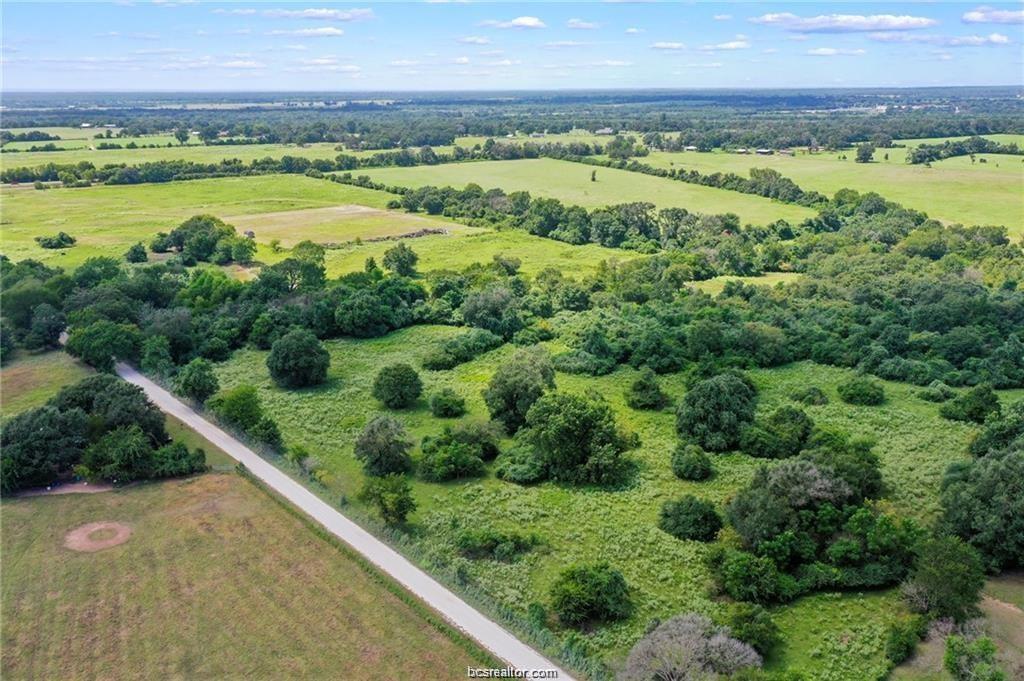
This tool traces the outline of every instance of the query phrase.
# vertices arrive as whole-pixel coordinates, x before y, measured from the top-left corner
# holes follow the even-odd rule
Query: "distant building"
[[[746,148],[738,148],[740,149],[736,149],[736,153],[741,154],[749,154],[749,150]]]
[[[79,127],[84,129],[93,127],[91,123],[82,123]]]
[[[790,149],[783,149],[778,152],[781,155],[792,156],[796,155],[794,151]]]
[[[690,146],[685,146],[684,149],[686,151],[697,151],[698,147],[694,145],[688,145]]]
[[[758,148],[760,149],[756,149],[755,153],[759,155],[771,155],[774,153],[772,149],[762,148]]]
[[[117,125],[112,123],[108,123],[103,125],[104,128],[112,129],[117,127]]]
[[[596,135],[614,135],[614,130],[609,127],[605,127],[595,130],[594,133]]]
[[[545,137],[545,133],[539,132],[534,132],[530,134],[531,139],[532,138],[541,138]]]

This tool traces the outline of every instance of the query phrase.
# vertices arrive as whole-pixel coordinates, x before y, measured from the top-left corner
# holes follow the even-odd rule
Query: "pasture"
[[[533,195],[559,199],[566,203],[592,208],[628,202],[650,202],[660,207],[679,207],[702,213],[736,213],[744,223],[765,224],[781,219],[798,222],[815,214],[810,209],[778,202],[757,196],[691,184],[625,171],[545,158],[507,161],[487,161],[401,168],[366,169],[359,172],[379,182],[414,187],[426,185],[462,187],[470,183],[476,183],[485,189],[500,187],[507,192],[525,190]],[[590,181],[595,171],[597,181]]]
[[[829,196],[844,187],[864,192],[874,191],[886,198],[925,212],[931,217],[950,223],[1005,225],[1011,234],[1024,233],[1024,207],[1019,199],[1024,185],[1024,157],[985,155],[987,163],[971,163],[968,157],[956,157],[933,164],[930,168],[923,165],[909,165],[891,156],[901,151],[878,149],[875,158],[881,158],[886,151],[891,154],[889,161],[858,164],[853,160],[854,152],[823,152],[811,154],[800,151],[793,157],[781,155],[756,156],[722,152],[655,152],[639,160],[654,167],[696,170],[704,174],[727,171],[748,177],[750,168],[773,168],[805,189],[815,190]],[[841,154],[847,156],[846,160],[838,159]]]
[[[558,374],[558,389],[577,393],[593,388],[610,401],[622,425],[638,433],[643,445],[629,455],[638,464],[635,476],[624,489],[608,490],[550,484],[522,487],[494,479],[491,468],[483,478],[440,484],[414,481],[416,540],[441,567],[461,566],[471,579],[500,603],[522,613],[532,601],[546,603],[549,586],[560,569],[570,563],[608,560],[623,572],[634,593],[637,610],[629,620],[607,626],[586,637],[594,652],[610,663],[620,660],[651,620],[690,610],[712,614],[724,607],[706,596],[708,573],[702,562],[706,545],[676,540],[656,528],[657,511],[665,500],[688,492],[722,505],[750,479],[760,462],[736,453],[716,457],[717,474],[710,482],[682,482],[672,475],[668,459],[676,441],[673,412],[637,412],[624,405],[623,391],[636,376],[634,369],[621,368],[610,375],[596,378]],[[385,410],[370,395],[373,378],[382,365],[405,361],[418,368],[425,385],[424,396],[411,409],[394,412],[417,444],[423,436],[439,433],[447,421],[432,417],[426,405],[430,393],[448,386],[466,399],[470,419],[487,418],[480,393],[495,369],[513,352],[508,345],[446,372],[420,370],[421,359],[437,343],[461,332],[457,328],[418,326],[372,340],[339,340],[325,343],[333,360],[326,385],[300,392],[277,389],[267,375],[265,351],[242,350],[216,369],[223,388],[249,383],[257,386],[264,404],[277,418],[287,443],[305,445],[330,474],[329,495],[344,495],[354,513],[368,512],[355,498],[364,478],[351,446],[368,419]],[[835,386],[852,372],[800,362],[787,367],[750,372],[761,391],[760,408],[767,410],[786,403],[794,390],[816,384],[828,394],[832,403],[806,410],[817,423],[876,438],[892,507],[925,522],[936,516],[938,485],[948,463],[965,458],[965,448],[973,428],[939,419],[937,406],[915,398],[913,386],[886,383],[889,399],[884,407],[854,407],[838,401]],[[838,595],[818,594],[776,610],[788,641],[771,664],[799,669],[816,679],[863,679],[862,673],[883,670],[884,626],[899,608],[895,594],[885,592]],[[468,526],[538,533],[545,545],[516,562],[464,561],[453,548],[454,536]],[[684,392],[682,375],[664,376],[662,385],[677,400]]]
[[[313,533],[308,526],[259,489],[235,474],[208,474],[187,479],[148,484],[97,494],[73,494],[4,500],[0,523],[5,564],[2,579],[2,671],[5,678],[113,679],[129,671],[138,678],[329,678],[344,668],[346,678],[464,678],[466,665],[486,663],[485,655],[366,568],[362,562]],[[127,524],[132,533],[125,543],[90,554],[64,547],[66,533],[95,520]]]
[[[0,421],[4,421],[25,410],[41,406],[58,392],[62,387],[73,384],[92,373],[92,369],[64,352],[31,353],[21,350],[0,369]]]

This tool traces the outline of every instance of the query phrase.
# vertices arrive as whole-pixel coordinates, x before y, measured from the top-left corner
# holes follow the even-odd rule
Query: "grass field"
[[[40,406],[52,397],[64,386],[73,384],[92,373],[92,369],[63,352],[50,352],[34,354],[20,349],[13,359],[0,368],[0,421],[4,421],[25,410]]]
[[[715,277],[708,280],[693,282],[689,285],[710,295],[718,295],[724,288],[726,283],[730,281],[738,281],[749,284],[769,286],[774,286],[781,283],[791,283],[798,280],[802,275],[801,273],[785,272],[768,272],[761,276],[753,277],[746,277],[727,275]]]
[[[6,678],[150,678],[331,678],[344,669],[345,678],[465,678],[465,668],[483,655],[427,618],[421,606],[411,604],[365,570],[360,562],[318,536],[266,494],[235,474],[208,474],[188,479],[145,485],[99,494],[78,494],[8,500],[2,503],[2,544],[4,559],[2,582],[2,674]],[[79,553],[63,547],[67,531],[93,521],[119,521],[131,526],[132,534],[125,544],[94,553]]]
[[[909,165],[903,162],[902,149],[877,150],[876,158],[890,152],[890,160],[867,164],[853,162],[853,152],[845,152],[847,160],[838,160],[839,152],[824,152],[812,155],[798,152],[796,156],[752,156],[721,152],[704,153],[690,152],[655,152],[639,160],[655,167],[696,170],[702,173],[731,172],[747,177],[750,168],[774,168],[806,189],[819,191],[829,196],[844,188],[877,192],[886,198],[926,212],[932,217],[951,223],[1005,225],[1012,234],[1024,233],[1024,206],[1020,199],[1024,184],[1024,157],[985,155],[987,163],[971,164],[969,157],[959,157],[936,163],[930,168],[923,165]]]
[[[253,229],[260,247],[256,257],[267,263],[287,257],[287,252],[273,253],[267,244],[278,237],[285,246],[308,237],[335,243],[405,233],[427,226],[447,229],[451,233],[408,240],[420,256],[419,269],[460,268],[476,262],[489,262],[496,253],[519,257],[527,274],[553,265],[571,274],[591,272],[601,260],[636,258],[636,253],[592,245],[577,247],[515,231],[494,232],[433,218],[383,210],[392,194],[293,175],[278,175],[198,180],[191,182],[39,191],[25,187],[0,189],[4,206],[0,247],[13,260],[32,258],[71,270],[89,257],[99,255],[120,257],[130,245],[140,240],[148,244],[157,231],[167,231],[192,214],[207,213],[230,218],[240,230]],[[367,257],[380,259],[393,242],[351,244],[327,252],[327,270],[333,276],[362,268]],[[62,229],[79,239],[73,248],[58,250],[41,249],[34,241],[35,236],[53,234]],[[370,210],[344,212],[335,209],[354,205]]]
[[[721,505],[751,477],[759,462],[737,453],[717,457],[718,475],[708,483],[681,482],[672,475],[667,461],[676,441],[673,413],[636,412],[625,407],[622,392],[637,373],[626,367],[608,376],[593,378],[559,374],[558,389],[578,392],[591,388],[608,398],[622,423],[640,435],[643,445],[630,455],[638,464],[637,476],[625,489],[613,491],[546,484],[525,488],[498,481],[490,474],[481,479],[442,484],[414,481],[414,494],[420,506],[412,521],[423,531],[415,535],[439,566],[464,563],[451,544],[459,528],[488,526],[539,533],[547,547],[511,564],[480,561],[464,565],[474,582],[503,604],[522,612],[533,601],[546,602],[548,589],[557,572],[570,563],[609,560],[624,573],[634,592],[638,610],[627,622],[610,625],[587,637],[590,646],[609,662],[619,660],[654,617],[663,619],[681,611],[718,612],[723,606],[706,596],[707,572],[702,563],[705,545],[676,541],[656,528],[656,517],[662,501],[689,492]],[[329,494],[346,495],[351,508],[362,509],[355,497],[364,479],[351,444],[368,419],[383,410],[369,395],[373,378],[382,365],[403,361],[418,367],[425,352],[460,329],[426,326],[401,331],[380,339],[330,341],[332,366],[326,386],[301,392],[276,389],[266,373],[264,352],[245,350],[217,369],[223,388],[245,383],[257,385],[266,406],[276,415],[287,442],[305,444],[332,475]],[[935,516],[939,483],[948,463],[962,459],[973,428],[939,419],[936,406],[916,399],[911,386],[886,383],[890,401],[882,408],[854,407],[839,402],[834,387],[851,373],[847,371],[804,363],[752,373],[762,393],[761,409],[770,409],[787,402],[787,396],[797,389],[817,384],[831,397],[831,404],[807,409],[815,421],[876,439],[893,508],[926,522]],[[896,609],[894,596],[886,592],[842,596],[817,595],[778,610],[788,641],[773,666],[790,665],[816,679],[862,679],[864,671],[883,669],[883,628]],[[425,400],[434,391],[447,386],[466,397],[471,419],[487,416],[480,393],[495,368],[511,354],[507,346],[448,372],[420,371],[425,384],[424,397],[414,407],[396,413],[417,443],[425,435],[439,433],[444,422],[430,416]],[[665,387],[675,399],[684,393],[681,375],[664,377]],[[854,610],[863,617],[847,617]]]
[[[362,172],[377,181],[405,186],[429,185],[462,187],[471,182],[486,188],[499,187],[507,191],[528,190],[532,195],[556,198],[568,203],[592,208],[627,202],[644,201],[653,203],[660,207],[681,207],[704,213],[737,213],[745,223],[765,224],[781,218],[796,222],[815,214],[810,209],[776,202],[761,197],[607,168],[599,168],[555,159],[531,159],[527,160],[476,162],[405,168],[368,169]],[[597,182],[591,182],[591,173],[596,170]]]

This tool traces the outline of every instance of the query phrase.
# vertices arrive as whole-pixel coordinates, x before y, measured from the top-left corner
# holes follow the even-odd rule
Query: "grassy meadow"
[[[41,406],[58,392],[64,386],[71,385],[93,373],[92,369],[64,352],[31,353],[19,349],[13,358],[0,368],[0,421],[4,421],[25,410]]]
[[[506,191],[527,190],[531,195],[556,198],[566,203],[593,208],[619,203],[642,201],[653,203],[660,207],[680,207],[703,213],[737,213],[744,223],[765,224],[781,218],[796,222],[815,214],[812,210],[759,197],[716,188],[706,187],[609,168],[597,168],[587,165],[545,158],[508,161],[487,161],[401,168],[366,169],[359,172],[379,182],[413,187],[427,185],[462,187],[473,182],[485,188],[500,187]],[[596,182],[591,182],[591,174],[596,170]]]
[[[655,527],[661,503],[688,492],[722,505],[750,479],[760,462],[736,453],[716,457],[717,474],[710,482],[682,482],[672,475],[668,460],[676,441],[673,412],[637,412],[624,405],[623,392],[637,372],[623,367],[610,375],[597,378],[558,374],[558,389],[577,393],[592,388],[609,399],[621,423],[639,434],[643,445],[629,455],[637,464],[635,476],[622,490],[579,488],[549,483],[525,488],[496,480],[490,470],[480,479],[439,484],[414,481],[413,488],[419,508],[411,520],[422,530],[413,534],[437,566],[462,565],[471,580],[504,605],[523,613],[531,602],[545,602],[553,578],[569,563],[607,560],[623,572],[634,593],[637,608],[630,620],[605,627],[586,637],[594,652],[613,665],[619,662],[650,621],[686,610],[715,614],[725,606],[707,597],[708,573],[702,562],[706,545],[676,540]],[[372,380],[381,366],[403,361],[418,367],[425,384],[424,396],[412,408],[395,412],[417,444],[423,436],[438,433],[448,421],[432,418],[426,404],[431,392],[448,386],[466,398],[470,419],[487,418],[480,393],[493,372],[514,350],[506,346],[449,371],[436,372],[419,369],[423,356],[437,343],[461,332],[456,328],[419,326],[371,340],[338,340],[325,343],[333,359],[326,385],[303,391],[281,391],[268,377],[265,352],[243,349],[217,368],[222,388],[247,383],[257,385],[265,405],[275,414],[287,442],[304,444],[330,473],[329,495],[344,495],[352,509],[367,512],[355,498],[364,476],[352,452],[353,442],[369,418],[385,410],[371,397]],[[761,392],[760,408],[767,410],[786,403],[792,391],[816,384],[831,397],[831,404],[806,409],[816,422],[875,438],[889,490],[887,505],[925,522],[935,517],[940,479],[950,461],[962,460],[973,428],[938,418],[938,406],[916,399],[913,386],[886,383],[889,400],[883,407],[853,407],[839,401],[834,387],[852,372],[805,363],[751,373]],[[815,679],[864,679],[863,673],[884,671],[884,627],[900,608],[894,592],[814,595],[775,610],[787,640],[769,666],[797,668]],[[464,561],[452,545],[460,528],[487,527],[537,533],[545,544],[517,562]],[[681,375],[663,377],[664,386],[676,400],[685,392]]]
[[[5,678],[93,679],[122,677],[127,670],[136,678],[328,678],[345,669],[345,678],[464,678],[466,666],[488,659],[473,646],[449,631],[346,552],[321,538],[264,492],[235,474],[208,474],[186,479],[137,486],[98,494],[76,494],[4,500],[0,525],[5,568],[2,577],[2,671]],[[93,521],[119,521],[131,526],[132,535],[124,544],[94,553],[79,553],[63,547],[66,532]]]
[[[853,151],[809,153],[798,151],[795,156],[756,156],[722,152],[654,152],[639,160],[655,167],[696,170],[702,173],[729,172],[747,176],[751,168],[773,168],[805,189],[815,190],[830,196],[840,189],[851,188],[863,192],[874,191],[889,199],[925,212],[930,216],[949,223],[1005,225],[1012,235],[1024,234],[1024,207],[1019,199],[1024,188],[1024,156],[979,155],[979,162],[972,164],[969,157],[957,157],[934,163],[932,167],[905,164],[902,149],[879,150],[875,152],[876,162],[869,164],[856,164]],[[884,153],[890,153],[890,160],[884,161]]]

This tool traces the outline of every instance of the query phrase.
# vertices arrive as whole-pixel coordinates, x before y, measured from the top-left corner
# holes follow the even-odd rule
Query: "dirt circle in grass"
[[[92,522],[84,525],[70,531],[66,534],[64,543],[67,548],[81,552],[96,552],[117,546],[127,541],[131,535],[132,531],[130,527],[124,524],[115,522]]]

